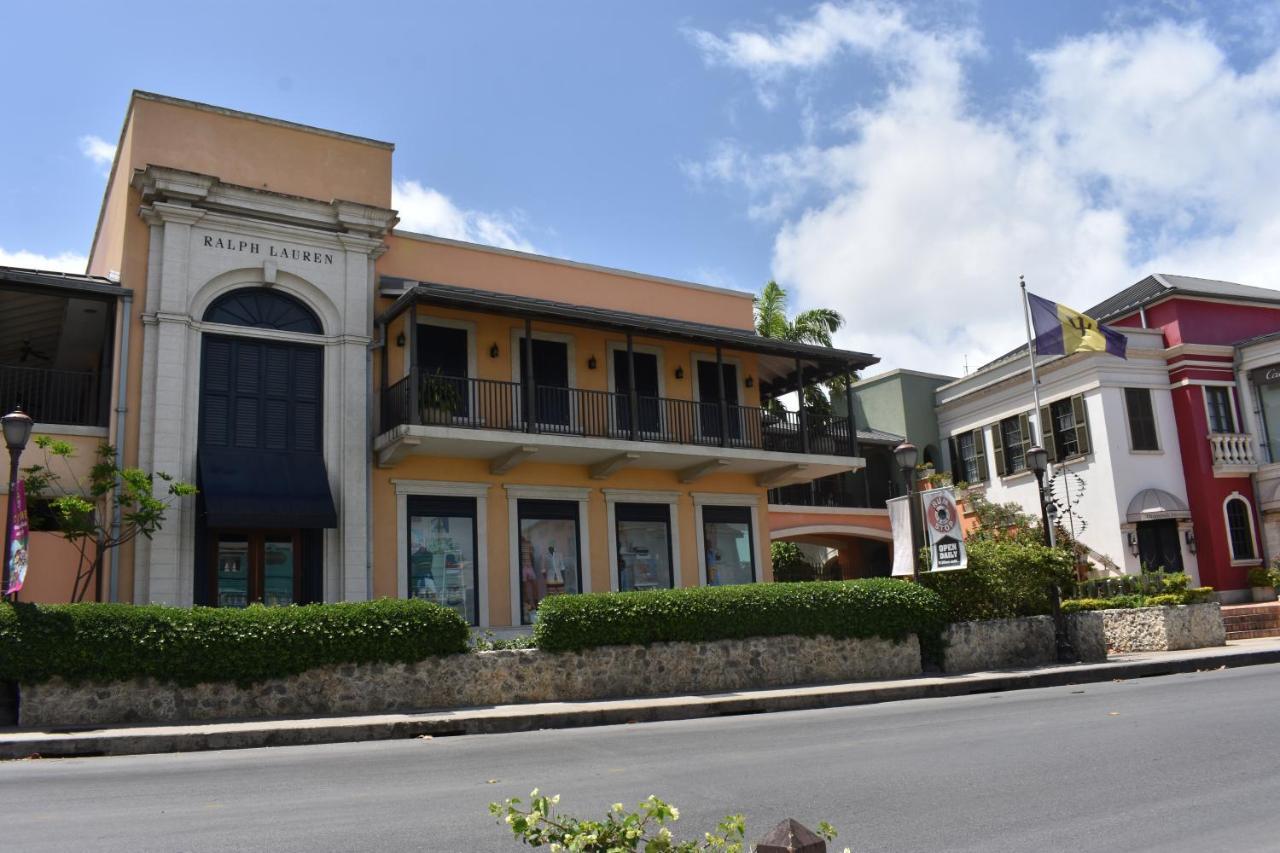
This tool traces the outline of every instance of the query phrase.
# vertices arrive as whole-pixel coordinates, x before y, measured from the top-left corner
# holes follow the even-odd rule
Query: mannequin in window
[[[521,575],[523,590],[525,616],[529,617],[536,608],[539,601],[537,575],[534,564],[534,553],[532,544],[528,538],[522,536],[520,540],[520,557]]]
[[[556,552],[554,545],[549,545],[543,563],[542,579],[545,585],[545,594],[549,595],[560,594],[564,592],[565,580],[565,565],[562,555]]]

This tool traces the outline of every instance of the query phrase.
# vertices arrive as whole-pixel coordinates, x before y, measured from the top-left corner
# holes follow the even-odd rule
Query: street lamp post
[[[893,452],[904,479],[908,504],[909,524],[911,547],[912,576],[914,580],[919,581],[919,549],[917,533],[917,502],[915,488],[915,473],[918,457],[918,449],[909,442],[904,442],[895,448]]]
[[[1043,447],[1033,446],[1026,453],[1027,466],[1034,472],[1036,478],[1040,511],[1044,541],[1044,545],[1050,549],[1055,545],[1049,508],[1045,496],[1045,475],[1048,464],[1048,453]],[[1068,662],[1076,658],[1071,646],[1061,608],[1061,593],[1057,580],[1053,579],[1049,587],[1051,609],[1054,625],[1056,651],[1059,661]]]
[[[0,418],[5,442],[9,452],[10,466],[4,539],[3,564],[3,571],[0,577],[0,597],[5,597],[10,583],[10,568],[13,530],[16,506],[15,499],[17,487],[19,458],[29,439],[33,424],[32,419],[18,408]]]

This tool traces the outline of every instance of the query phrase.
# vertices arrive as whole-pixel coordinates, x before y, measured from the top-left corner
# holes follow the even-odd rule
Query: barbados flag
[[[1080,351],[1106,352],[1121,358],[1126,358],[1127,339],[1124,334],[1066,306],[1042,298],[1026,292],[1034,331],[1034,341],[1036,353],[1042,355],[1065,355]]]

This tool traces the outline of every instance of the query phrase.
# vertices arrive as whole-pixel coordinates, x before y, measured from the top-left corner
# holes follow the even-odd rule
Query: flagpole
[[[1034,418],[1038,439],[1037,444],[1044,448],[1044,426],[1040,421],[1041,405],[1040,400],[1035,356],[1036,354],[1031,324],[1029,302],[1024,276],[1019,275],[1019,285],[1021,290],[1030,362],[1030,367],[1034,404]]]

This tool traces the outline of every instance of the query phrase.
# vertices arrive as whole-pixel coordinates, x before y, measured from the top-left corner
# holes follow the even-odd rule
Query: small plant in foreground
[[[542,795],[534,788],[526,809],[519,798],[511,798],[502,803],[489,804],[490,813],[508,826],[519,841],[531,847],[547,846],[554,853],[626,853],[631,850],[652,853],[741,853],[745,848],[745,818],[741,815],[732,815],[721,821],[714,831],[705,833],[701,840],[677,841],[668,825],[679,820],[679,809],[652,795],[638,805],[636,811],[627,811],[621,803],[614,803],[604,820],[586,820],[554,812],[560,797]],[[836,836],[835,830],[825,822],[821,822],[816,833],[830,841]]]

